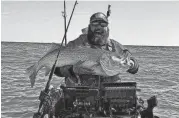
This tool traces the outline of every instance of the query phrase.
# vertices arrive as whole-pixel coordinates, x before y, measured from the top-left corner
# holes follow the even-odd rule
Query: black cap
[[[108,23],[108,21],[107,17],[104,13],[100,12],[98,12],[94,14],[90,17],[90,23],[96,21],[102,21]]]

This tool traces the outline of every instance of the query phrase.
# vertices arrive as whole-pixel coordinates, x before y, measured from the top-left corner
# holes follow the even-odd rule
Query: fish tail
[[[33,87],[35,82],[36,76],[37,75],[36,64],[33,65],[28,68],[27,68],[26,72],[29,76],[31,84],[31,87]]]

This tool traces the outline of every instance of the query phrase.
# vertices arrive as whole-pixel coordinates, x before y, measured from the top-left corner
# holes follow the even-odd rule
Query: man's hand
[[[131,58],[131,53],[130,53],[127,49],[123,50],[123,56],[124,54],[122,63],[124,66],[127,65],[129,66],[129,69],[126,71],[132,74],[134,74],[138,72],[139,65],[136,59],[132,57]]]
[[[139,65],[136,59],[132,57],[130,57],[130,64],[131,64],[130,68],[126,71],[132,74],[134,74],[138,72],[139,66]]]
[[[74,76],[73,67],[72,65],[68,65],[66,66],[60,67],[56,67],[54,74],[60,77],[69,77]]]

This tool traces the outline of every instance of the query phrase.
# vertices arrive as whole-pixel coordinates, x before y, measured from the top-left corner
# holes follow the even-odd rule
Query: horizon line
[[[55,44],[61,44],[61,43],[56,43],[56,42],[18,42],[18,41],[17,42],[16,41],[1,41],[1,43],[34,43],[34,44],[52,44],[55,43]],[[124,45],[124,46],[141,46],[141,47],[179,47],[179,46],[172,46],[172,45]],[[123,44],[122,44],[123,45]]]

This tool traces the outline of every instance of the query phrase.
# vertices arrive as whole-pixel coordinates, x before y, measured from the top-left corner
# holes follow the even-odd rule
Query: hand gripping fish
[[[87,74],[98,75],[107,77],[108,76],[113,76],[118,74],[123,70],[125,70],[129,68],[129,64],[124,64],[124,60],[126,60],[126,59],[125,55],[120,55],[114,52],[107,51],[99,49],[96,49],[84,47],[71,48],[67,47],[65,48],[54,48],[56,49],[50,51],[44,56],[36,63],[32,66],[26,69],[29,76],[31,83],[32,88],[35,82],[35,79],[38,72],[42,67],[46,67],[46,71],[45,75],[48,75],[55,61],[59,50],[60,50],[60,52],[56,65],[56,67],[60,67],[68,65],[73,65],[74,67],[74,72],[77,74]],[[90,71],[80,71],[85,69],[88,70],[92,70]]]

